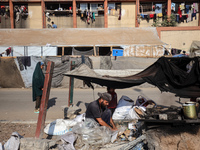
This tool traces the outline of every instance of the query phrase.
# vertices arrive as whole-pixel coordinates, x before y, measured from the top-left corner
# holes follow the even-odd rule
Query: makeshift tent
[[[95,83],[103,86],[107,86],[117,88],[126,88],[139,85],[147,82],[158,87],[162,91],[170,92],[174,93],[178,96],[187,98],[194,97],[200,97],[200,66],[199,68],[200,59],[199,57],[191,58],[181,57],[183,58],[169,58],[161,57],[153,64],[146,69],[139,73],[138,74],[125,77],[120,77],[102,76],[90,69],[84,64],[74,70],[64,74],[64,75],[72,77],[83,80],[91,86],[91,83]],[[187,66],[192,65],[191,68]],[[189,70],[186,68],[190,68]]]
[[[20,88],[24,87],[24,84],[21,76],[16,64],[14,60],[14,58],[8,58],[4,59],[0,58],[0,87],[5,88]]]
[[[193,56],[200,56],[200,41],[193,41],[190,48],[190,55]]]

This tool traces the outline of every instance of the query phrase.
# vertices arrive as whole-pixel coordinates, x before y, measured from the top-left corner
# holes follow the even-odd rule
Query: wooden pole
[[[42,138],[43,136],[43,132],[45,124],[47,109],[48,102],[50,93],[52,77],[53,75],[54,66],[54,62],[49,61],[47,65],[47,68],[45,78],[44,84],[42,97],[40,106],[40,110],[38,118],[37,127],[36,129],[35,138]]]
[[[112,56],[113,47],[112,46],[110,47],[111,55],[109,56]]]
[[[135,14],[135,27],[139,27],[138,19],[139,9],[139,2],[140,4],[139,0],[136,0],[136,6],[135,11],[136,9]]]
[[[13,8],[13,4],[12,0],[9,0],[9,4],[10,12],[10,19],[11,25],[11,29],[14,29],[14,17]]]
[[[171,15],[171,0],[168,0],[167,9],[167,14],[169,18]]]
[[[94,56],[96,56],[96,49],[95,45],[93,46],[94,52]]]
[[[69,107],[72,103],[73,105],[73,96],[74,82],[74,78],[72,77],[70,77],[69,84],[69,94],[68,105]],[[71,61],[71,65],[70,70],[72,70],[76,67],[74,67],[75,63],[75,61]]]
[[[44,0],[41,0],[41,4],[42,12],[42,27],[45,28],[46,28],[46,21],[45,8],[45,4]]]
[[[104,0],[104,28],[108,28],[108,0]]]
[[[62,47],[62,56],[64,56],[64,47]]]
[[[76,0],[73,0],[73,28],[77,28],[77,24],[76,11]]]

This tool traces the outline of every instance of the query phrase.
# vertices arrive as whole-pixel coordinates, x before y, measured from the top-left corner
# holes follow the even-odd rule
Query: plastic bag
[[[126,96],[122,96],[119,101],[117,107],[114,112],[112,118],[114,120],[120,120],[125,119],[128,114],[130,109],[131,109],[134,104],[134,101],[128,97]]]
[[[6,150],[18,150],[19,148],[20,142],[20,138],[22,138],[21,134],[20,136],[19,133],[15,132],[13,132],[9,140],[4,144],[3,149]]]
[[[72,120],[71,120],[58,119],[54,121],[49,124],[45,127],[44,132],[49,135],[62,135],[72,130],[71,127],[75,126],[77,123],[76,121]]]
[[[125,119],[139,119],[140,118],[137,113],[136,113],[134,109],[135,107],[135,106],[131,108],[128,113]]]
[[[85,120],[85,113],[82,114],[75,117],[77,118],[74,118],[74,121],[79,122],[81,122]]]
[[[0,141],[0,150],[3,150],[3,147]]]
[[[107,127],[103,126],[99,126],[99,125],[96,121],[92,119],[86,118],[84,122],[80,123],[79,123],[72,128],[72,131],[77,134],[78,134],[81,142],[83,144],[87,147],[87,145],[89,145],[91,149],[92,146],[97,147],[102,146],[107,143],[110,143],[111,139],[112,131]],[[78,144],[80,145],[77,141],[76,144]]]

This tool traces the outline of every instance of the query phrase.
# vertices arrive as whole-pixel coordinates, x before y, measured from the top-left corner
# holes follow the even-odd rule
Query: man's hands
[[[115,131],[118,130],[114,124],[113,121],[110,122],[112,126],[112,127],[102,120],[102,118],[96,118],[97,121],[98,121],[98,123],[103,126],[109,127],[112,131]],[[112,120],[112,119],[111,120]],[[113,128],[112,128],[113,127]]]

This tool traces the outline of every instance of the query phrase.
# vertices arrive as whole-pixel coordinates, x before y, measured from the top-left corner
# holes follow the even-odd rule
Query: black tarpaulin
[[[120,77],[102,76],[98,74],[84,65],[81,66],[72,71],[65,74],[64,75],[70,76],[79,79],[83,80],[87,83],[95,83],[103,86],[107,86],[116,88],[127,88],[145,83],[146,82],[156,86],[162,91],[170,92],[174,93],[178,96],[187,98],[196,97],[200,97],[200,70],[199,65],[200,59],[199,57],[189,58],[169,58],[161,57],[153,64],[141,72],[137,74],[125,77]]]

